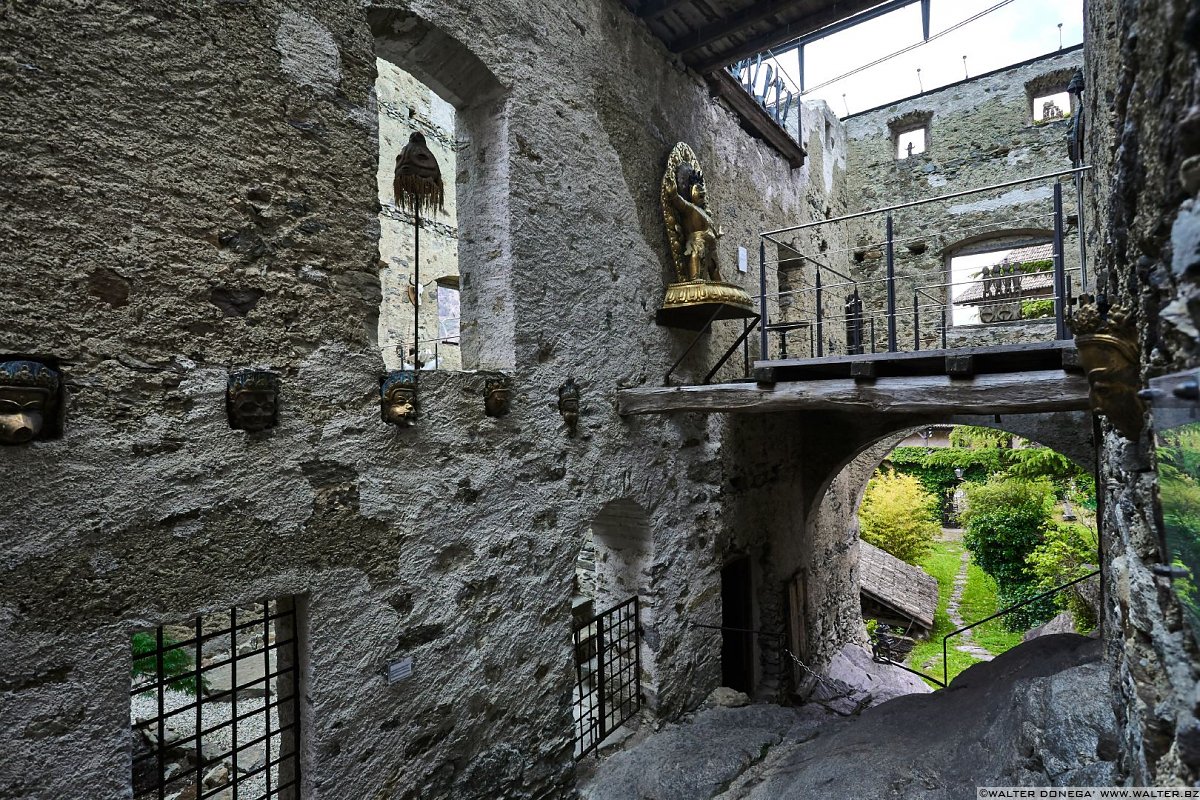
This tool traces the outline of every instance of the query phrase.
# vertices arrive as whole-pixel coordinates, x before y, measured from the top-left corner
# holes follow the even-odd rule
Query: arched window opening
[[[375,38],[378,74],[375,90],[379,103],[379,147],[378,182],[381,230],[380,253],[383,300],[379,325],[380,347],[389,370],[417,364],[423,369],[508,370],[515,368],[514,312],[507,186],[509,163],[507,91],[482,61],[463,44],[410,12],[390,8],[368,10],[367,17]],[[398,207],[395,195],[396,157],[414,134],[420,134],[440,169],[444,212],[422,208],[419,237],[415,232],[411,210]]]
[[[459,338],[460,318],[456,172],[458,145],[455,135],[455,112],[452,105],[406,71],[383,59],[377,59],[376,93],[379,125],[379,165],[377,177],[379,197],[381,283],[383,296],[379,324],[379,342],[387,369],[446,369],[463,369]],[[440,168],[443,189],[442,206],[417,210],[398,205],[394,187],[397,158],[414,133],[419,133]]]
[[[1024,321],[1043,321],[1052,324],[1054,315],[1054,270],[1052,234],[1032,233],[995,237],[957,251],[947,259],[948,282],[950,286],[952,326],[988,325]]]

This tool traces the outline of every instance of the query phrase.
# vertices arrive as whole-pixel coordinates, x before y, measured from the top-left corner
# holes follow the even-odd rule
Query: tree
[[[957,425],[952,429],[950,436],[950,443],[952,447],[978,449],[990,448],[999,449],[1009,449],[1012,445],[1012,435],[1003,431],[981,426]]]
[[[967,509],[963,516],[966,529],[964,544],[971,552],[973,560],[997,581],[999,593],[1006,605],[1019,602],[1039,593],[1038,577],[1029,564],[1030,555],[1043,543],[1045,533],[1051,522],[1054,493],[1049,481],[994,476],[985,483],[970,485],[966,488]],[[1014,630],[1023,629],[1053,616],[1055,605],[1054,597],[1014,612],[1006,618],[1006,626]]]
[[[862,539],[909,563],[916,564],[930,551],[934,537],[941,531],[937,514],[938,501],[936,497],[923,489],[920,480],[913,476],[892,472],[878,472],[868,484],[858,514]]]
[[[1056,522],[1049,522],[1042,541],[1029,555],[1028,564],[1031,572],[1036,578],[1036,585],[1039,591],[1046,591],[1083,576],[1093,571],[1098,563],[1098,540],[1095,532],[1084,525]],[[1097,621],[1095,611],[1077,584],[1065,595],[1066,607],[1073,615],[1076,631],[1088,631],[1095,627]]]

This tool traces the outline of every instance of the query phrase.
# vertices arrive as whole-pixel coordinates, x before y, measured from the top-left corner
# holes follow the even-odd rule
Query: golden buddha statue
[[[718,240],[722,233],[711,214],[703,173],[694,152],[686,143],[680,142],[673,148],[663,177],[660,198],[676,277],[676,281],[668,285],[663,305],[658,314],[659,324],[700,330],[714,319],[745,317],[753,315],[751,298],[740,286],[722,281],[718,264]]]

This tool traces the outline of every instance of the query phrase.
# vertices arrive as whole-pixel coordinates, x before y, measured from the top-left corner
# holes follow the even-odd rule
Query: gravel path
[[[268,715],[264,709],[265,697],[241,699],[237,704],[237,715],[242,718],[236,723],[238,743],[248,742],[266,735]],[[197,717],[194,709],[165,717],[166,738],[172,749],[182,754],[188,751],[194,756],[197,734]],[[234,724],[227,724],[203,736],[201,750],[207,762],[232,750]],[[158,716],[158,703],[155,691],[148,691],[131,697],[131,720],[135,727]],[[206,700],[201,705],[200,730],[206,730],[231,721],[232,703]],[[239,772],[248,772],[259,768],[266,762],[264,743],[238,748],[237,765]],[[266,796],[266,771],[261,772],[239,781],[239,797],[248,800]],[[164,693],[164,710],[168,712],[195,703],[194,695],[167,688]],[[219,773],[221,766],[232,769],[234,759],[231,754],[217,763],[207,763],[204,770],[206,779],[215,769]],[[271,739],[271,758],[278,758],[282,737],[273,733]],[[279,730],[277,709],[271,708],[269,714],[271,731]],[[153,737],[157,738],[157,724],[140,726],[149,729]],[[273,784],[278,778],[278,765],[270,769]],[[209,788],[218,788],[224,781],[214,780]],[[181,793],[172,793],[167,799],[179,798]],[[180,783],[170,788],[182,788]]]

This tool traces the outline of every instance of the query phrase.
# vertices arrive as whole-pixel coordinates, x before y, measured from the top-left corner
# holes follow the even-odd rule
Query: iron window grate
[[[640,650],[639,602],[636,596],[574,626],[574,654],[576,677],[573,695],[575,757],[580,758],[598,747],[604,739],[638,712],[642,705]]]
[[[134,800],[295,800],[299,797],[300,763],[299,649],[294,598],[290,596],[199,615],[190,623],[157,627],[134,635],[134,655],[130,694],[133,749],[132,772]]]

